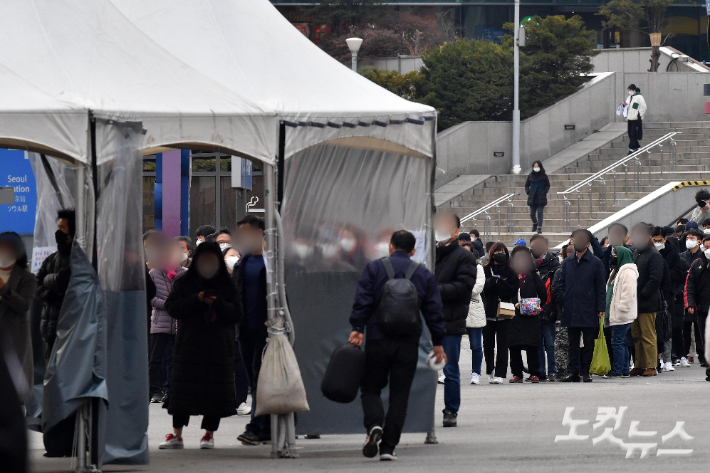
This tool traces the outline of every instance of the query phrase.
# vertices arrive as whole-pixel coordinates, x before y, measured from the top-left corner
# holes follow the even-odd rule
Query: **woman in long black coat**
[[[547,204],[547,194],[550,188],[550,181],[540,160],[533,162],[533,170],[528,176],[525,185],[525,190],[528,197],[527,204],[530,209],[530,215],[533,225],[532,231],[541,234],[543,225],[544,208]]]
[[[523,383],[523,369],[522,350],[526,352],[530,381],[534,383],[539,382],[539,348],[541,344],[541,326],[540,315],[522,315],[518,306],[510,328],[509,344],[511,363],[511,370],[514,376],[508,382],[513,383]],[[535,270],[532,256],[529,249],[523,246],[516,246],[511,255],[512,264],[519,276],[520,282],[520,299],[539,298],[541,308],[547,303],[547,288]]]
[[[236,407],[234,376],[235,344],[235,325],[242,320],[242,308],[236,287],[232,283],[219,246],[215,243],[204,243],[197,247],[192,263],[187,272],[177,280],[165,304],[168,313],[178,321],[170,390],[165,406],[173,417],[174,433],[167,435],[165,441],[159,445],[161,449],[183,449],[182,428],[188,425],[190,415],[203,415],[202,427],[206,432],[201,441],[201,449],[214,448],[213,432],[217,430],[221,418],[236,414]]]

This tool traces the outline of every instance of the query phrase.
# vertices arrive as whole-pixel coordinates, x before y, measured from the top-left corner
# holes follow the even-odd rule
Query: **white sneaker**
[[[240,416],[246,416],[250,414],[251,412],[251,406],[244,403],[240,404],[240,405],[237,410],[237,414]]]
[[[183,449],[184,447],[183,438],[178,437],[171,433],[171,434],[166,435],[165,441],[159,444],[159,449]]]
[[[384,453],[380,455],[380,461],[396,461],[397,459],[397,457],[395,453],[394,452],[392,453]]]
[[[491,384],[503,384],[504,381],[503,378],[499,377],[494,377],[489,380],[490,385]]]
[[[687,359],[686,357],[682,357],[681,360],[681,366],[684,367],[690,367],[691,365]]]
[[[446,378],[444,374],[442,374],[438,379],[438,384],[444,384]]]
[[[630,370],[633,370],[634,369],[634,365],[633,361],[631,362],[630,363]]]
[[[663,367],[664,367],[664,361],[663,357],[660,357],[659,360],[660,366]]]
[[[675,366],[680,366],[681,364],[681,362],[679,358],[675,363]]]
[[[471,384],[478,385],[480,384],[480,375],[474,372],[472,374]]]
[[[675,369],[672,363],[670,362],[666,362],[664,366],[664,370],[669,371],[675,371]]]
[[[214,439],[213,435],[211,435],[205,434],[202,438],[200,444],[200,448],[203,449],[214,449]]]

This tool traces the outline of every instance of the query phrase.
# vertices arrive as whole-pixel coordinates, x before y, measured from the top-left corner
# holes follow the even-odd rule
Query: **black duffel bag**
[[[348,343],[336,349],[332,354],[321,383],[321,390],[325,397],[332,401],[340,403],[349,403],[355,400],[362,380],[365,372],[366,355],[360,348]]]

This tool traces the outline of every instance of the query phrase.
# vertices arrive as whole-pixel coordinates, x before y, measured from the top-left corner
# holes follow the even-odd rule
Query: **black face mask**
[[[701,201],[697,201],[697,203],[700,208],[704,208],[707,204],[707,202],[703,200],[699,200]]]
[[[58,229],[55,233],[55,240],[57,244],[58,249],[61,253],[65,254],[71,251],[71,243],[67,242],[69,235]]]
[[[508,259],[507,255],[503,253],[498,253],[500,254],[495,254],[493,255],[493,259],[496,264],[504,264],[507,260]]]

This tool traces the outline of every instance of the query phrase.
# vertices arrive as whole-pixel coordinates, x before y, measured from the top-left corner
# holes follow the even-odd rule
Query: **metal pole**
[[[502,236],[501,227],[501,212],[500,205],[497,206],[498,212],[498,234],[499,240]]]
[[[353,51],[351,52],[352,56],[352,60],[351,67],[354,72],[357,72],[357,57],[358,53],[357,51]]]
[[[520,21],[519,14],[520,0],[515,0],[514,17],[514,98],[513,121],[513,167],[512,171],[515,175],[521,172],[520,159],[520,121],[519,98],[519,32],[520,28],[519,25]]]

